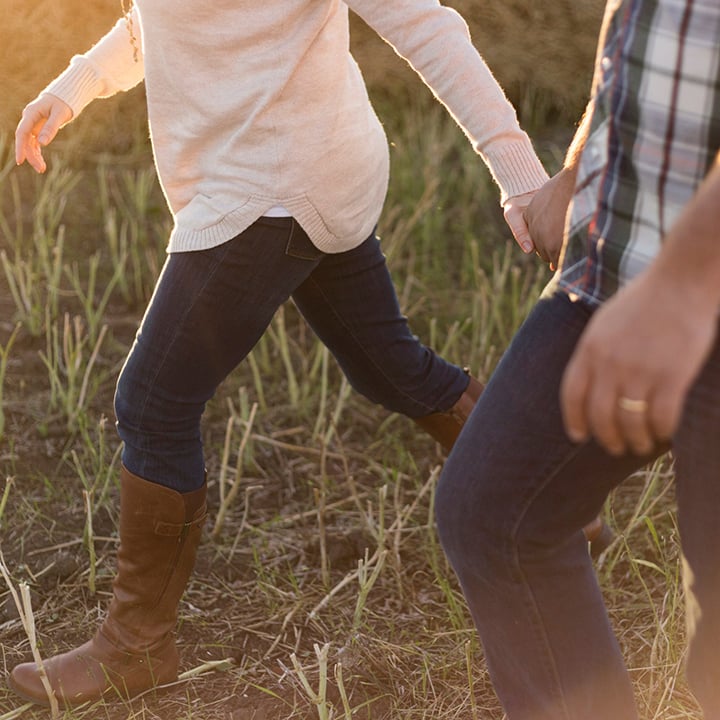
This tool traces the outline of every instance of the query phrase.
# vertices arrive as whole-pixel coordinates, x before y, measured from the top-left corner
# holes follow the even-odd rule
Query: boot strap
[[[190,522],[180,523],[172,523],[160,521],[156,522],[154,528],[154,534],[167,537],[178,537],[188,532],[194,528],[202,525],[206,519],[208,514],[205,509],[202,516]]]

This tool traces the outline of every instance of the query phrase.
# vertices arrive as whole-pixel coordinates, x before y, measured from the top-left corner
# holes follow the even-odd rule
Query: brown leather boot
[[[143,479],[121,468],[120,543],[117,554],[117,574],[113,584],[113,596],[107,616],[93,638],[78,648],[42,661],[49,681],[61,706],[72,707],[104,697],[129,698],[156,686],[177,680],[178,658],[174,636],[179,602],[193,568],[206,514],[206,485],[191,493],[183,494]],[[50,705],[35,663],[24,663],[14,668],[8,683],[21,697],[42,705]]]
[[[448,411],[432,413],[412,420],[423,429],[441,445],[445,451],[449,453],[469,416],[476,402],[484,389],[484,385],[469,373],[469,383],[466,389],[453,406]]]
[[[414,418],[414,422],[424,430],[440,444],[446,452],[450,452],[460,432],[485,386],[469,374],[470,381],[466,389],[452,408],[444,412],[439,412],[420,417]],[[610,545],[615,535],[602,518],[598,517],[582,529],[590,546],[590,551],[594,558],[598,556]]]

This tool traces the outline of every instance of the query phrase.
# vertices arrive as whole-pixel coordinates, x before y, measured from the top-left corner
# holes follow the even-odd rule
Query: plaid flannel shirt
[[[590,132],[579,161],[576,188],[567,223],[567,239],[558,280],[564,290],[591,304],[599,304],[649,264],[657,254],[666,233],[709,170],[720,147],[720,0],[620,0],[613,9],[595,75]]]

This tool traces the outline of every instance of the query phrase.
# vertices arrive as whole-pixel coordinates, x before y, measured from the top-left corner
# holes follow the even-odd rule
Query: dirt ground
[[[134,701],[96,704],[66,717],[250,720],[318,717],[318,709],[302,685],[291,658],[294,652],[315,688],[320,675],[315,646],[330,642],[328,700],[341,718],[342,702],[334,669],[341,662],[353,718],[436,717],[438,705],[446,707],[448,718],[468,701],[462,697],[466,644],[473,637],[469,626],[453,628],[448,621],[445,592],[458,593],[438,586],[437,572],[445,573],[429,519],[431,494],[416,495],[442,457],[437,446],[418,434],[405,419],[394,417],[356,396],[350,397],[338,437],[323,456],[304,413],[289,407],[281,378],[267,382],[269,407],[257,423],[253,460],[236,506],[232,507],[219,535],[210,536],[221,501],[218,479],[227,422],[226,402],[250,383],[249,370],[241,370],[229,380],[208,409],[204,433],[209,475],[210,517],[193,577],[181,605],[178,633],[182,671],[192,673],[205,664],[226,661],[216,668]],[[46,341],[21,332],[9,353],[4,392],[5,430],[0,453],[4,481],[11,483],[0,525],[2,554],[15,584],[26,582],[30,588],[41,653],[46,657],[85,641],[101,620],[110,595],[118,517],[116,472],[93,516],[96,591],[89,590],[91,560],[83,536],[87,519],[78,467],[101,467],[93,452],[104,445],[104,458],[117,469],[117,442],[112,422],[113,383],[139,318],[125,309],[109,310],[110,337],[95,369],[102,381],[88,411],[89,430],[69,432],[64,417],[48,412],[48,377],[41,357]],[[398,533],[385,544],[394,550],[369,597],[361,623],[353,623],[358,594],[357,562],[377,550],[378,490],[388,484],[387,531]],[[30,647],[11,596],[0,583],[0,637],[3,674],[30,655]],[[13,327],[11,301],[0,291],[0,347],[5,347]],[[0,717],[14,717],[24,703],[0,686]],[[422,688],[426,664],[436,665],[445,690]],[[297,326],[293,331],[300,347],[313,348],[315,341]],[[26,708],[21,717],[48,717],[48,711]],[[401,527],[397,520],[414,501],[418,505]],[[332,369],[333,394],[338,392],[339,374]],[[479,698],[488,692],[483,679],[478,681]],[[433,714],[425,714],[422,692]],[[320,519],[318,502],[326,508]]]

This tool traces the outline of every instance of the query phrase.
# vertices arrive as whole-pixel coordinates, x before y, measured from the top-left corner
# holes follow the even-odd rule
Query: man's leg
[[[435,504],[441,541],[457,573],[485,650],[493,682],[510,720],[633,720],[636,716],[631,685],[603,603],[581,529],[598,514],[610,489],[651,458],[612,458],[593,443],[574,445],[565,436],[559,406],[559,386],[564,368],[589,317],[588,309],[562,295],[554,295],[538,304],[512,342],[476,406],[442,472]]]
[[[705,720],[720,720],[720,526],[717,521],[720,501],[720,343],[718,343],[693,386],[687,398],[680,426],[673,441],[673,450],[676,460],[676,494],[678,506],[678,521],[683,553],[683,566],[689,650],[687,664],[688,682],[702,707]]]

